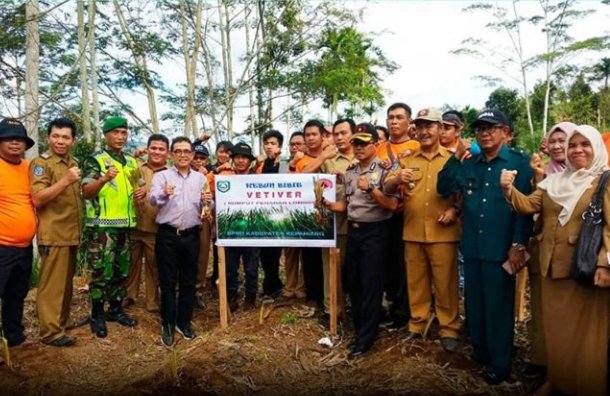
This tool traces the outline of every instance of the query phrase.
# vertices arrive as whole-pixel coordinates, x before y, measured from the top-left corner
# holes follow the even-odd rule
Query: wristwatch
[[[374,190],[376,186],[373,184],[369,184],[367,189],[364,191],[369,194]]]

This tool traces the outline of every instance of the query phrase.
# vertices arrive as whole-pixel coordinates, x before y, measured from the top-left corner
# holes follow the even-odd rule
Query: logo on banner
[[[223,181],[218,181],[216,185],[216,189],[222,193],[225,193],[229,191],[231,187],[230,181],[222,180]]]

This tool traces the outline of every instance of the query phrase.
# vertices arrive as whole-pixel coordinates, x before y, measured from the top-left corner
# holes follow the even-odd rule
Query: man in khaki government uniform
[[[47,128],[49,151],[35,158],[30,164],[32,201],[37,210],[39,224],[37,234],[37,242],[41,260],[39,284],[36,301],[41,341],[46,344],[58,347],[75,345],[75,339],[65,334],[65,330],[68,323],[72,293],[72,285],[82,226],[82,205],[80,193],[80,171],[76,162],[70,154],[70,149],[75,144],[76,128],[74,122],[66,118],[59,118],[52,121]]]
[[[144,267],[145,287],[145,307],[150,312],[159,312],[159,289],[158,272],[155,257],[155,240],[158,227],[155,221],[158,209],[150,204],[146,198],[152,186],[152,179],[155,173],[167,169],[166,163],[169,152],[169,139],[163,134],[154,134],[149,137],[147,144],[147,161],[138,164],[140,173],[139,187],[134,191],[136,216],[136,228],[130,231],[131,247],[131,264],[128,277],[125,283],[125,287],[127,294],[124,305],[128,306],[134,303],[139,295],[141,275]]]
[[[400,167],[386,178],[386,191],[390,193],[395,192],[400,184],[404,187],[404,225],[402,238],[405,242],[405,252],[407,276],[407,285],[411,317],[409,324],[407,339],[421,339],[431,317],[431,306],[434,301],[434,309],[439,321],[441,342],[444,349],[450,352],[456,351],[459,328],[459,305],[457,259],[457,244],[460,238],[460,228],[457,220],[458,210],[455,204],[455,194],[445,197],[440,196],[436,190],[437,176],[447,161],[452,155],[447,149],[441,146],[439,138],[443,127],[443,120],[440,110],[433,108],[426,108],[419,111],[414,121],[420,141],[420,147],[411,154],[399,160]]]

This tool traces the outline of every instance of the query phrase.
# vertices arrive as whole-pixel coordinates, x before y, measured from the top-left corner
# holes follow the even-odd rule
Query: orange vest
[[[20,164],[16,165],[10,163],[0,158],[0,246],[25,247],[30,245],[36,232],[37,223],[35,211],[31,199],[29,172],[29,162],[23,159]]]

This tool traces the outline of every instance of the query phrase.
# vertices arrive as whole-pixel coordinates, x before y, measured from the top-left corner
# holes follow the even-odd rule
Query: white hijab
[[[571,217],[576,205],[585,191],[590,188],[592,183],[603,171],[608,170],[608,154],[600,134],[598,130],[588,125],[579,125],[567,136],[566,153],[566,163],[567,167],[564,171],[550,175],[540,183],[536,187],[546,191],[550,198],[556,203],[562,207],[559,217],[559,222],[561,226],[565,226]],[[593,152],[593,160],[590,167],[576,170],[567,157],[567,152],[570,140],[575,134],[579,134],[586,138],[591,144]]]

